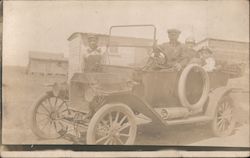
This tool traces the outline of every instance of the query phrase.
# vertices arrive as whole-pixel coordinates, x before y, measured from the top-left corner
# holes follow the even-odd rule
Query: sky
[[[192,36],[197,42],[207,37],[231,40],[249,42],[249,1],[245,0],[209,0],[193,1],[138,1],[134,2],[124,1],[114,2],[116,1],[77,1],[4,1],[3,26],[3,65],[12,65],[27,66],[28,62],[28,51],[39,51],[55,53],[64,53],[67,57],[69,50],[69,41],[66,40],[73,32],[90,32],[107,34],[110,26],[115,25],[148,24],[154,24],[157,28],[157,37],[158,43],[165,42],[168,40],[166,31],[170,28],[176,28],[182,31],[179,41],[184,42],[186,38]],[[146,30],[141,29],[140,32],[151,37],[151,34]]]

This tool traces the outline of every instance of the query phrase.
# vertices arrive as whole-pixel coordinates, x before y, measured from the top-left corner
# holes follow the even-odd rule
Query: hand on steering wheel
[[[167,52],[160,47],[158,46],[157,46],[152,49],[154,50],[155,49],[163,53],[164,53],[164,54],[167,59]]]

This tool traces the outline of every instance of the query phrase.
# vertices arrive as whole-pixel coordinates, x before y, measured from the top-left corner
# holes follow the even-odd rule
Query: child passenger
[[[212,57],[213,53],[209,48],[205,47],[202,48],[202,49],[198,51],[200,53],[200,57],[203,63],[202,66],[207,72],[211,72],[216,69],[216,63],[214,58]]]

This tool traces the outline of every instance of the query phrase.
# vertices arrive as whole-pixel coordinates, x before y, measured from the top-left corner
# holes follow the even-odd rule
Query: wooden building
[[[197,43],[196,44],[194,48],[197,50],[205,46],[211,49],[214,55],[214,56],[217,60],[229,62],[234,63],[243,63],[248,65],[249,63],[249,42],[243,42],[227,40],[217,39],[211,38],[207,38]]]
[[[30,53],[29,51],[29,61],[27,70],[28,74],[34,74],[53,75],[67,75],[68,69],[68,61],[64,56],[63,54],[55,53],[39,52],[35,51],[31,51]]]

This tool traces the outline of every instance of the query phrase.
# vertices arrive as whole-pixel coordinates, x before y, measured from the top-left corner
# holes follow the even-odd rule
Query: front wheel
[[[37,101],[33,110],[32,117],[32,130],[38,137],[48,139],[55,139],[60,137],[64,135],[67,131],[67,127],[63,121],[62,120],[68,111],[68,107],[66,103],[66,101],[61,98],[48,94],[45,94]]]
[[[107,104],[100,108],[91,119],[87,132],[87,144],[113,145],[130,145],[134,144],[135,139],[137,130],[136,120],[133,112],[127,105],[119,104]]]
[[[215,136],[225,136],[230,135],[233,131],[235,127],[236,122],[234,116],[234,112],[233,103],[232,99],[228,96],[223,96],[218,103],[215,113],[214,118],[212,124],[212,129]]]

